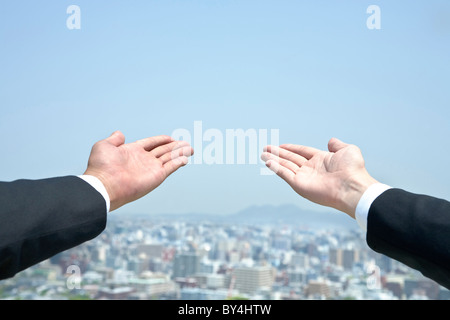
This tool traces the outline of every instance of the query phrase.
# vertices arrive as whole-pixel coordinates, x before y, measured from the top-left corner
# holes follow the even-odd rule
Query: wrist
[[[105,192],[106,190],[107,198],[105,195],[104,197],[109,200],[109,212],[113,211],[116,209],[114,192],[113,191],[111,187],[111,184],[107,181],[109,181],[103,174],[94,170],[88,169],[87,169],[83,175],[87,176],[91,176],[97,178],[99,182],[103,185]]]
[[[340,198],[340,210],[346,213],[351,217],[355,219],[355,214],[356,208],[361,198],[366,191],[371,185],[379,183],[377,180],[372,177],[366,171],[352,176],[344,183],[343,187],[343,191]]]

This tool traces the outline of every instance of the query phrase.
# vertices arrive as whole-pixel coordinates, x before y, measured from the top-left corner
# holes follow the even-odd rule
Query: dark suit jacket
[[[401,262],[419,271],[425,276],[450,289],[450,202],[427,196],[414,194],[398,189],[390,189],[379,196],[373,203],[369,211],[367,230],[367,243],[374,250]]]
[[[25,269],[58,253],[92,239],[101,233],[106,225],[106,204],[104,198],[90,185],[77,176],[64,177],[33,181],[29,180],[20,180],[8,183],[0,182],[0,279],[8,278]]]

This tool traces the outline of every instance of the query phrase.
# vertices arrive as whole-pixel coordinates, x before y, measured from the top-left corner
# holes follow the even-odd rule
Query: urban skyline
[[[450,299],[450,292],[417,272],[394,260],[374,252],[366,245],[363,232],[357,229],[310,228],[293,224],[256,224],[179,220],[146,217],[148,219],[114,216],[108,223],[107,229],[97,238],[53,257],[0,283],[0,299],[80,299],[207,300],[245,299],[272,300],[313,300],[330,299],[334,300],[351,299],[366,300],[431,299]]]

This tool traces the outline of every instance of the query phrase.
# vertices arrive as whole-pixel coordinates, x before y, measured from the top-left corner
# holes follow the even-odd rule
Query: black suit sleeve
[[[367,237],[367,243],[374,250],[401,262],[419,271],[425,276],[450,289],[450,203],[447,201],[423,195],[414,194],[398,189],[390,189],[382,194],[373,202],[368,214]]]
[[[78,177],[70,176],[41,180],[20,180],[6,183],[0,181],[0,279],[8,278],[23,270],[56,254],[92,239],[101,233],[106,225],[106,204],[104,198],[90,185]]]

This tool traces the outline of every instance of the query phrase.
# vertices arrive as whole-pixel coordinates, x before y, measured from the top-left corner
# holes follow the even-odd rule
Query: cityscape
[[[253,208],[254,212],[262,211],[258,220],[210,217],[202,215],[195,216],[111,215],[105,230],[100,236],[79,246],[63,252],[8,279],[0,282],[0,299],[15,300],[197,300],[375,300],[450,300],[450,291],[423,276],[418,272],[396,261],[375,252],[366,245],[364,232],[357,227],[339,226],[310,227],[290,219],[267,219],[268,213],[278,208]]]

